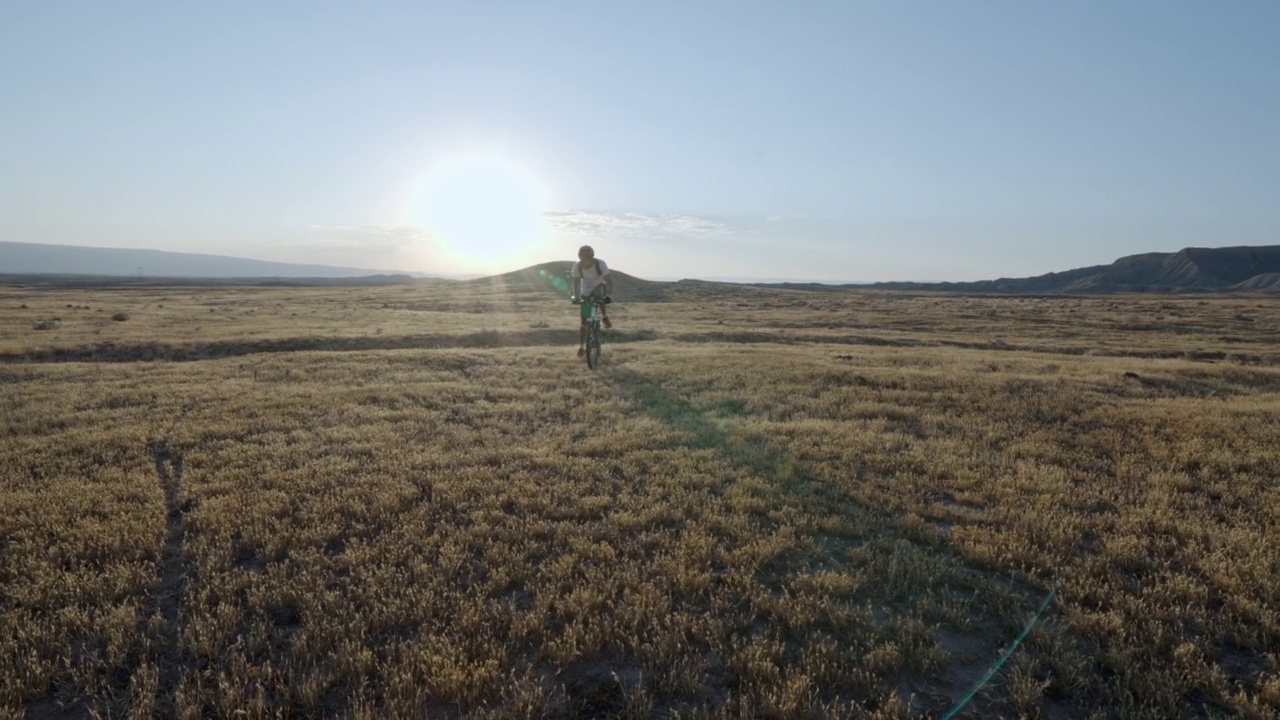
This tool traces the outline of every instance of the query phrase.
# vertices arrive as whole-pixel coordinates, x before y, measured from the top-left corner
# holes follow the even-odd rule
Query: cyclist
[[[578,251],[579,261],[572,266],[573,293],[570,300],[576,304],[580,303],[580,341],[577,355],[581,358],[585,353],[585,345],[587,329],[586,319],[590,317],[594,302],[592,293],[603,284],[605,296],[600,306],[604,328],[611,328],[612,324],[607,315],[607,304],[611,302],[613,283],[607,264],[602,260],[595,257],[593,247],[584,244]]]

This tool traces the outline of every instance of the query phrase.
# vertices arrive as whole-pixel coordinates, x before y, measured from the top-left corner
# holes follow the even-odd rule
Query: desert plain
[[[1014,296],[859,290],[804,291],[727,284],[620,282],[599,371],[575,357],[577,317],[550,267],[490,279],[377,286],[164,283],[0,285],[0,717],[417,717],[942,718],[981,683],[955,717],[1066,718],[1277,717],[1280,703],[1280,295],[1273,293]],[[1034,619],[1005,664],[984,678]]]

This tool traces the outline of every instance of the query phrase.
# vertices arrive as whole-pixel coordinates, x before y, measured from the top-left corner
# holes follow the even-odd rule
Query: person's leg
[[[583,298],[580,308],[580,341],[577,356],[582,357],[585,353],[585,346],[587,330],[587,319],[591,314],[592,305],[590,298]]]

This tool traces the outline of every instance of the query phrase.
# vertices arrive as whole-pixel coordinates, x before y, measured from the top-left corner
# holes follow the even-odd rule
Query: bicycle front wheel
[[[586,358],[589,368],[594,370],[599,367],[601,351],[598,328],[592,325],[588,331],[586,354]]]

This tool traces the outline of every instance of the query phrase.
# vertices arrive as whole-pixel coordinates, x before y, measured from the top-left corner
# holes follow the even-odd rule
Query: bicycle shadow
[[[664,421],[688,438],[682,445],[696,449],[716,449],[722,458],[756,476],[787,486],[808,479],[798,469],[787,451],[770,438],[737,432],[726,418],[714,415],[711,411],[698,408],[689,400],[664,389],[655,380],[624,366],[612,366],[608,374],[611,381],[648,414]]]

